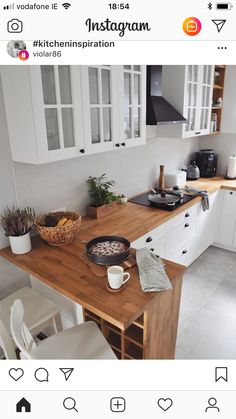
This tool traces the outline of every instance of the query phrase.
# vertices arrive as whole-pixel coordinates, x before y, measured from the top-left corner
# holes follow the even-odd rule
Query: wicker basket
[[[41,238],[48,242],[49,244],[54,245],[58,245],[58,246],[72,242],[75,234],[79,231],[79,229],[81,222],[81,217],[80,213],[76,212],[69,211],[65,212],[61,211],[50,213],[50,215],[53,215],[58,221],[63,218],[67,218],[68,219],[73,220],[73,223],[65,224],[64,226],[56,227],[58,226],[52,227],[45,227],[45,220],[46,214],[36,217],[36,228]]]

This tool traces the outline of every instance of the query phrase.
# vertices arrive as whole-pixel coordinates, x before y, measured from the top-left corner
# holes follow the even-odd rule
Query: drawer
[[[146,247],[153,247],[152,245],[154,241],[160,239],[158,238],[164,234],[165,234],[166,230],[166,223],[165,223],[156,228],[144,235],[139,238],[133,242],[131,243],[131,247],[135,248],[136,249]]]
[[[148,244],[148,246],[149,250],[153,252],[157,255],[164,258],[165,256],[165,234],[162,234],[159,238]]]
[[[200,203],[198,203],[194,205],[186,210],[182,212],[178,215],[174,217],[169,221],[167,223],[167,231],[171,231],[176,225],[190,222],[192,219],[197,217],[197,213],[200,206]]]
[[[178,224],[177,225],[173,225],[172,230],[168,231],[166,241],[167,245],[167,249],[171,249],[172,251],[178,248],[181,243],[185,243],[186,242],[195,236],[197,232],[197,216],[193,216],[183,220]]]
[[[189,240],[189,241],[185,243],[180,245],[174,252],[170,251],[167,247],[166,257],[167,259],[180,264],[187,266],[189,266],[195,258],[195,249],[194,245],[193,240]]]

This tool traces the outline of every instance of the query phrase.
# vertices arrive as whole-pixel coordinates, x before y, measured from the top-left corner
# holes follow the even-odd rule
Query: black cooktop
[[[170,206],[161,204],[163,205],[157,206],[155,203],[155,207],[159,209],[162,209],[166,211],[172,211],[183,205],[188,202],[195,198],[196,197],[191,195],[185,194],[183,194],[182,198],[175,203],[175,205]],[[154,207],[154,205],[148,199],[148,195],[151,193],[149,192],[145,192],[145,193],[135,197],[129,199],[129,202],[144,206],[150,207]]]

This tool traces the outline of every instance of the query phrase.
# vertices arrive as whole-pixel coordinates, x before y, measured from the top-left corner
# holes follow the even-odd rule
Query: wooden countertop
[[[90,268],[79,259],[78,253],[84,251],[84,245],[80,241],[91,239],[93,236],[84,231],[80,231],[73,243],[62,247],[54,247],[49,245],[37,236],[32,239],[32,251],[24,255],[14,255],[11,251],[9,247],[0,251],[0,255],[25,271],[39,279],[44,283],[91,311],[123,330],[124,330],[144,312],[153,302],[162,297],[162,293],[143,293],[141,290],[137,267],[134,267],[129,270],[131,277],[123,291],[117,294],[113,294],[106,290],[106,278],[97,277],[91,272]],[[180,279],[185,271],[185,267],[168,261],[166,263],[167,273],[172,283]]]
[[[124,205],[119,205],[112,214],[99,221],[86,217],[83,218],[82,229],[87,231],[96,236],[107,235],[118,235],[126,237],[131,242],[135,240],[139,237],[149,232],[160,225],[184,211],[196,203],[201,201],[201,197],[197,197],[179,208],[171,212],[150,207],[146,207],[131,203]],[[236,190],[236,180],[225,180],[222,176],[209,179],[201,178],[196,181],[187,182],[187,184],[199,189],[206,190],[210,193],[212,193],[220,189],[229,189]]]
[[[130,203],[118,206],[113,214],[99,221],[84,217],[82,223],[81,230],[72,244],[60,248],[50,246],[38,237],[32,239],[33,250],[28,254],[18,256],[13,254],[9,248],[0,250],[0,255],[53,288],[120,328],[124,330],[135,320],[136,320],[151,303],[162,296],[162,293],[143,293],[140,288],[137,267],[130,269],[131,278],[126,287],[121,293],[114,295],[108,292],[105,287],[107,279],[94,276],[89,269],[78,257],[78,253],[84,251],[84,245],[81,240],[89,240],[96,236],[103,235],[121,235],[132,241],[153,229],[198,202],[202,198],[196,198],[173,212],[149,208]],[[236,190],[236,181],[230,181],[217,177],[212,179],[200,179],[195,182],[187,183],[197,188],[206,190],[210,193],[220,189],[231,189]],[[167,272],[172,282],[180,279],[186,267],[167,261]]]

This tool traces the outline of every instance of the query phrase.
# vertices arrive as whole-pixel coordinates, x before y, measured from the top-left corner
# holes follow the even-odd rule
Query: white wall
[[[165,164],[167,169],[181,168],[184,163],[189,161],[191,154],[198,149],[198,139],[186,140],[181,140],[180,139],[149,139],[146,146],[138,147],[82,157],[65,161],[38,166],[14,163],[16,182],[20,205],[24,205],[27,203],[33,206],[37,212],[44,212],[66,206],[67,209],[77,209],[84,214],[88,200],[88,192],[86,182],[90,174],[96,176],[105,172],[110,179],[114,179],[116,183],[115,189],[117,193],[123,193],[131,196],[146,190],[149,186],[154,184],[159,174],[159,164]]]
[[[222,134],[209,136],[201,137],[199,144],[201,149],[208,148],[212,148],[218,155],[218,164],[217,173],[220,175],[226,175],[227,170],[228,158],[229,156],[236,155],[236,133],[234,134]]]
[[[0,214],[6,206],[16,204],[16,196],[13,177],[9,143],[3,101],[1,81],[0,79],[0,153]],[[11,264],[0,258],[0,299],[3,298],[14,290],[26,283],[27,283],[27,276],[21,271],[17,269]],[[0,248],[5,247],[8,243],[8,239],[5,237],[4,232],[0,226]]]

